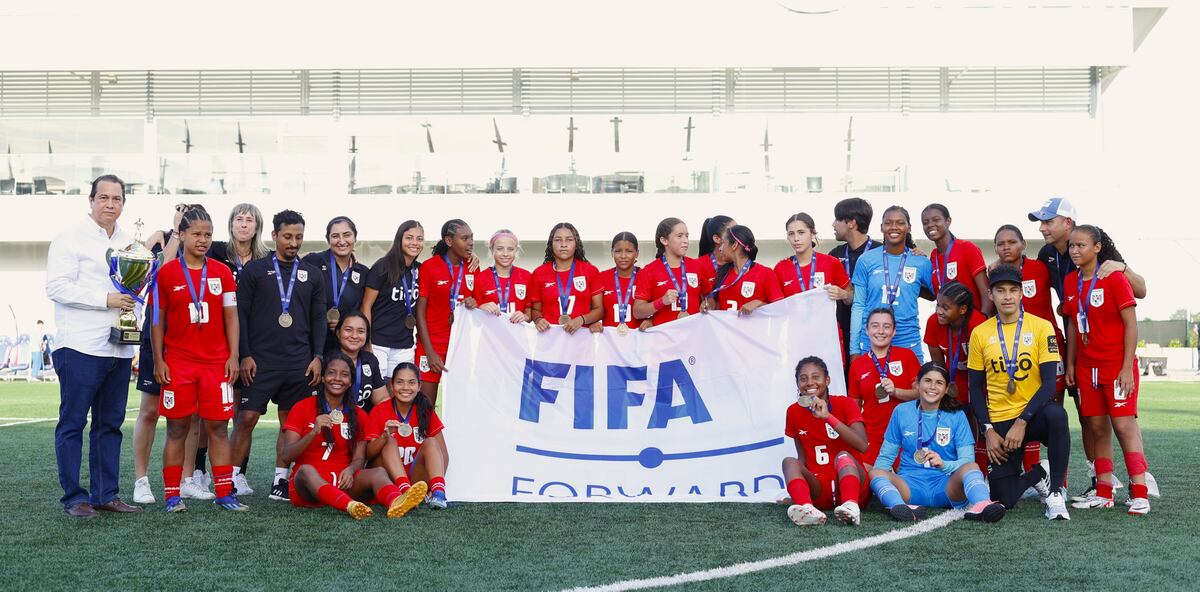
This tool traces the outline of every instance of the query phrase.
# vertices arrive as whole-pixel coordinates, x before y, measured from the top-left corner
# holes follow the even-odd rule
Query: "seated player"
[[[283,461],[295,464],[289,479],[290,501],[296,507],[320,507],[326,505],[346,512],[359,521],[374,514],[367,504],[376,501],[389,507],[387,514],[389,518],[400,518],[419,503],[426,490],[426,483],[418,483],[402,493],[392,482],[383,468],[366,468],[366,441],[362,437],[369,419],[348,394],[352,384],[353,363],[343,353],[329,353],[322,375],[324,384],[321,392],[298,402],[292,409],[283,428],[284,434]]]
[[[795,371],[797,386],[797,403],[790,405],[786,413],[785,435],[795,440],[797,456],[785,458],[782,465],[784,478],[792,503],[787,512],[789,518],[798,526],[825,524],[827,517],[821,510],[833,509],[836,519],[855,526],[860,523],[860,500],[866,501],[869,491],[860,455],[867,450],[866,430],[857,403],[848,396],[828,396],[829,376],[827,365],[821,358],[811,356],[800,360]]]
[[[388,402],[379,404],[371,411],[367,432],[367,455],[373,466],[383,468],[401,491],[407,491],[411,479],[429,483],[429,494],[425,501],[433,509],[447,508],[445,473],[448,462],[447,450],[441,435],[443,425],[429,400],[420,390],[420,381],[417,367],[413,363],[403,362],[395,366],[389,387],[392,396]],[[431,446],[422,446],[428,441]]]
[[[1001,504],[990,500],[990,492],[978,465],[972,461],[975,440],[960,401],[947,393],[951,382],[949,371],[938,363],[929,361],[919,371],[918,398],[897,407],[888,425],[876,466],[870,472],[871,489],[892,517],[899,521],[913,521],[925,516],[923,507],[966,509],[967,520],[995,522],[1003,518],[1007,509]],[[900,467],[898,474],[888,468],[899,455]]]

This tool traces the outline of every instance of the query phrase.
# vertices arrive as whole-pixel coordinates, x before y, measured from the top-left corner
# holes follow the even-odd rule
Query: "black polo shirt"
[[[241,359],[252,355],[259,370],[293,370],[306,368],[315,355],[323,353],[326,336],[326,311],[324,283],[320,269],[301,260],[297,269],[289,310],[292,321],[291,327],[284,328],[278,322],[283,310],[274,264],[274,252],[266,257],[249,262],[242,269],[237,290]],[[286,291],[295,264],[279,262],[281,278]]]

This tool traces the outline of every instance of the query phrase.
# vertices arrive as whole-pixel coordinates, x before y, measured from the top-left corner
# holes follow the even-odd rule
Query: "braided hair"
[[[418,384],[418,390],[413,402],[416,407],[418,423],[414,431],[422,441],[426,436],[434,409],[434,405],[425,394],[420,391],[420,373],[414,362],[400,362],[393,370],[392,379],[394,381],[399,372],[403,370],[411,371],[417,378]],[[391,404],[398,419],[401,415],[395,397],[391,397]],[[389,381],[387,387],[390,394],[391,386],[391,381]]]
[[[449,251],[449,244],[446,239],[453,236],[462,228],[467,226],[466,222],[460,219],[452,219],[445,222],[442,227],[440,234],[441,240],[433,247],[432,254],[437,257],[444,257]]]
[[[801,369],[805,366],[810,364],[816,366],[827,376],[829,376],[829,371],[828,366],[824,360],[817,356],[808,356],[801,359],[797,364],[794,372],[795,378],[798,382]]]
[[[952,281],[941,287],[938,295],[938,299],[944,299],[949,303],[958,307],[965,307],[965,312],[963,318],[963,327],[969,326],[970,319],[974,312],[974,297],[970,290],[963,284],[957,281]]]
[[[202,204],[191,204],[182,214],[179,226],[180,233],[184,232],[190,228],[192,224],[199,222],[208,222],[212,225],[212,220],[210,215]]]

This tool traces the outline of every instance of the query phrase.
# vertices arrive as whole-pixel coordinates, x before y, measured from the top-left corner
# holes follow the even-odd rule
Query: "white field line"
[[[948,525],[964,517],[962,511],[950,510],[911,526],[869,537],[774,558],[737,564],[706,570],[644,579],[628,580],[597,586],[572,588],[566,592],[615,592],[672,586],[733,577],[825,558],[861,550],[921,535]]]
[[[10,418],[8,417],[0,418],[0,421],[11,421],[11,423],[6,423],[0,424],[0,428],[20,425],[24,425],[49,421],[56,421],[60,418],[56,417],[34,418]],[[139,411],[137,407],[126,408],[126,416],[131,412]]]

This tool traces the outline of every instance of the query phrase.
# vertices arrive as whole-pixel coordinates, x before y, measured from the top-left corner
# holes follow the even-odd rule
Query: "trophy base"
[[[137,329],[124,329],[117,327],[111,327],[110,330],[109,342],[113,344],[128,345],[140,345],[142,338],[142,331]]]

